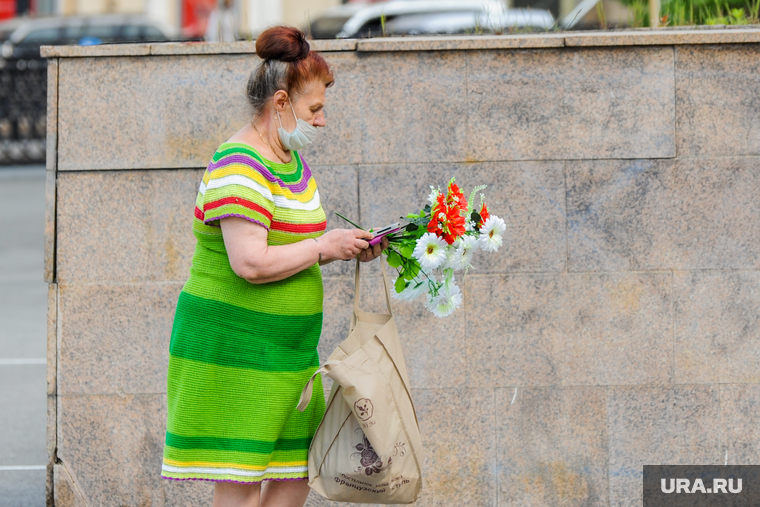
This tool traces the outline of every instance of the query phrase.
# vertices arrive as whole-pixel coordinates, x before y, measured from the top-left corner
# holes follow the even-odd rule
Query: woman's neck
[[[270,115],[263,115],[251,123],[254,130],[254,136],[262,141],[267,148],[275,157],[273,161],[279,160],[282,163],[289,163],[292,159],[292,155],[290,151],[285,149],[282,145],[277,132],[279,125]]]

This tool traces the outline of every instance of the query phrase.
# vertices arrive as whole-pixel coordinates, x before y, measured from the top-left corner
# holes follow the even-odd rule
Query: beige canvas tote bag
[[[334,381],[327,403],[325,416],[317,430],[309,451],[309,485],[327,499],[345,502],[387,504],[407,504],[416,501],[421,487],[422,448],[419,428],[411,396],[408,375],[391,309],[388,278],[381,258],[387,314],[375,314],[359,310],[359,260],[356,265],[354,307],[348,336],[331,355],[323,367],[315,374],[324,373]],[[311,400],[314,376],[303,390],[298,408],[303,411]]]

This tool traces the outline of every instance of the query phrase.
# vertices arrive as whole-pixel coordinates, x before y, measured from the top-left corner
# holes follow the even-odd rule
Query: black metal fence
[[[47,61],[43,59],[0,59],[0,164],[44,163],[45,159],[47,81]]]

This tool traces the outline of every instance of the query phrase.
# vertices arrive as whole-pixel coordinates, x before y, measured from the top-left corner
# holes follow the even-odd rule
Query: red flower
[[[467,201],[464,195],[460,190],[458,186],[454,183],[450,183],[448,189],[446,199],[446,203],[448,207],[456,206],[461,210],[466,211],[467,207]]]
[[[462,213],[466,213],[467,207],[467,201],[457,185],[452,182],[449,184],[446,195],[440,194],[437,197],[436,203],[431,212],[431,219],[427,227],[428,232],[434,233],[439,237],[443,238],[448,244],[453,244],[456,238],[465,234],[465,225],[466,221]]]
[[[453,244],[456,238],[465,234],[465,219],[461,214],[459,208],[454,207],[450,208],[447,217],[446,230],[443,234],[443,239],[449,244]]]
[[[479,214],[481,218],[480,222],[478,224],[478,228],[484,227],[483,226],[485,222],[490,216],[489,212],[485,203],[483,203],[480,211]]]
[[[456,201],[449,206],[441,198],[433,209],[431,214],[431,218],[427,228],[428,232],[434,233],[445,240],[448,244],[452,244],[457,238],[465,233],[465,218],[461,215],[461,210]]]

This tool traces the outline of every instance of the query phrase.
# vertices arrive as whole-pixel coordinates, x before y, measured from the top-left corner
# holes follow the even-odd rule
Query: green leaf
[[[415,231],[420,228],[419,227],[417,224],[413,223],[410,223],[405,227],[406,231],[411,232]]]
[[[399,249],[402,256],[406,258],[411,258],[413,254],[414,247],[414,243],[406,243],[401,245]]]
[[[395,250],[388,248],[388,257],[387,261],[390,266],[396,268],[401,266],[403,261],[402,257]]]
[[[396,280],[394,286],[397,293],[401,293],[406,287],[407,283],[404,279],[403,277],[399,276]]]
[[[413,259],[409,259],[406,264],[404,269],[403,274],[404,279],[408,280],[412,280],[418,276],[420,272],[420,266],[419,262]]]
[[[480,223],[480,222],[482,219],[481,215],[477,212],[472,212],[471,216],[471,220],[473,220],[476,224]]]

